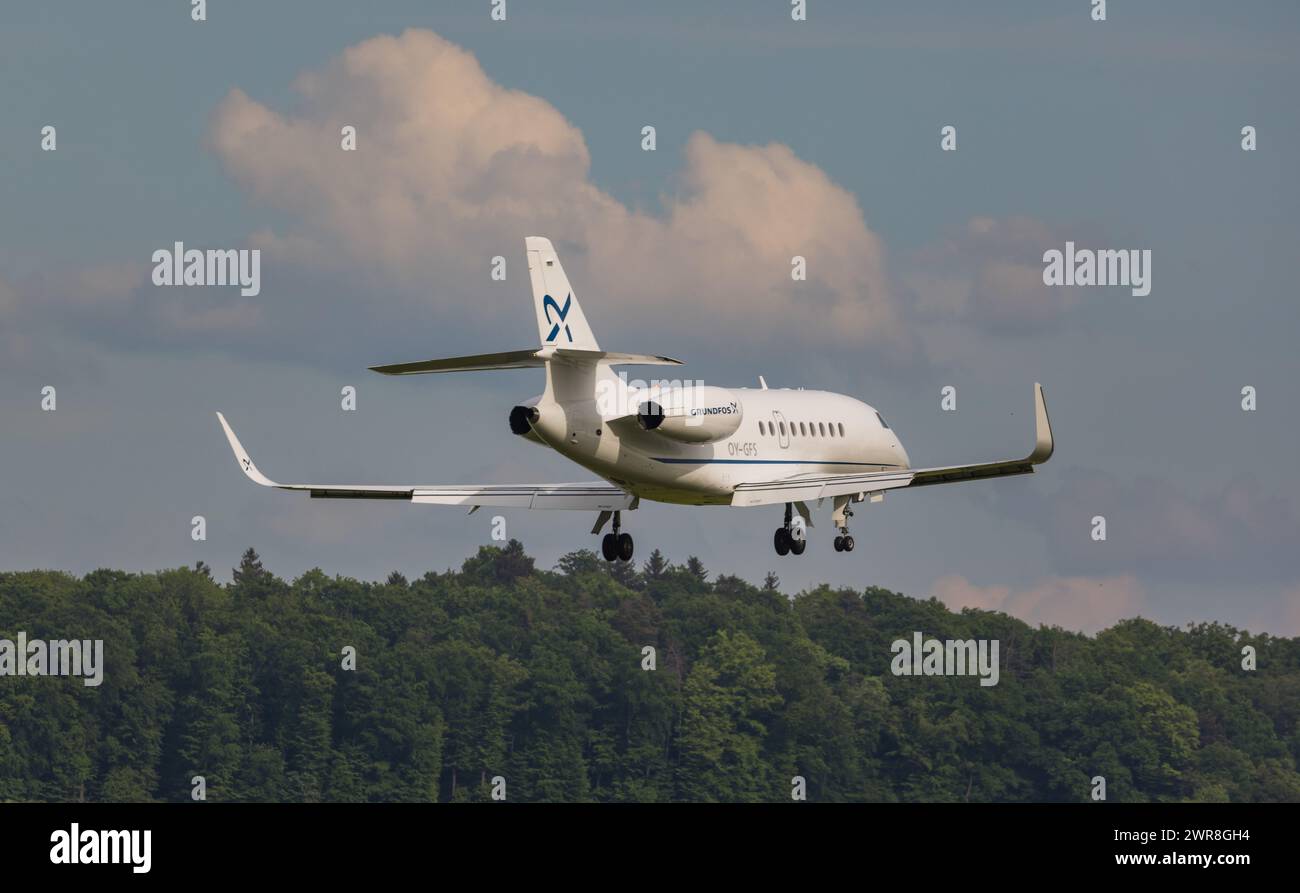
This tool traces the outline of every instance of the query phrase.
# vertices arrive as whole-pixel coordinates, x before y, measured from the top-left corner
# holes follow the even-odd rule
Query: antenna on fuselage
[[[759,382],[761,386],[761,389],[766,390],[769,388],[763,376],[759,374]]]

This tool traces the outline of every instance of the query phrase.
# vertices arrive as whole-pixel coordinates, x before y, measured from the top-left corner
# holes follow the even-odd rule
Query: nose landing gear
[[[602,554],[605,560],[611,562],[618,560],[626,562],[632,559],[634,552],[634,542],[630,534],[620,532],[621,522],[621,512],[615,511],[613,515],[613,531],[605,535],[602,540]]]
[[[839,532],[834,541],[834,547],[837,552],[849,552],[853,551],[855,544],[854,538],[849,534],[848,526],[848,519],[854,514],[850,506],[850,496],[835,497],[835,505],[832,519]]]

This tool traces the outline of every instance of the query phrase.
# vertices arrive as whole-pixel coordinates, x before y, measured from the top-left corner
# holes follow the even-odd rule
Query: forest
[[[997,801],[1089,801],[1101,776],[1108,801],[1300,801],[1300,642],[1209,623],[1176,628],[1131,618],[1093,636],[1025,623],[1001,613],[962,610],[876,588],[815,588],[788,595],[771,573],[758,587],[734,576],[712,576],[697,557],[672,565],[657,551],[639,567],[576,551],[544,571],[514,542],[481,548],[458,569],[369,583],[312,570],[289,582],[276,577],[250,548],[224,586],[205,564],[144,574],[99,569],[80,578],[57,571],[0,572],[0,639],[103,639],[102,685],[66,677],[0,675],[0,801],[192,801],[198,775],[207,801],[490,801],[495,789],[509,801],[791,802],[797,776],[808,802]],[[917,633],[942,639],[996,639],[1001,671],[996,685],[982,687],[975,676],[894,676],[890,643]],[[1255,669],[1242,668],[1247,645],[1255,654]]]

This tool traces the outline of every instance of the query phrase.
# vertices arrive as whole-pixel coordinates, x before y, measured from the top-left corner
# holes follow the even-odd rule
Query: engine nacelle
[[[533,428],[538,421],[541,414],[535,405],[525,404],[513,407],[509,415],[509,425],[512,433],[538,444],[544,443]]]
[[[509,423],[512,433],[522,436],[532,432],[532,424],[539,419],[539,412],[535,407],[531,407],[519,405],[512,408],[509,417]]]
[[[644,430],[656,432],[674,440],[687,443],[704,443],[719,440],[732,435],[739,427],[743,417],[743,409],[735,394],[728,389],[715,387],[692,387],[662,391],[639,405],[637,421]]]

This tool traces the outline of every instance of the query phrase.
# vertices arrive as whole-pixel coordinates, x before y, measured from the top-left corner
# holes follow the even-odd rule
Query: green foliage
[[[504,776],[510,801],[789,801],[792,777],[805,777],[809,799],[821,801],[1086,801],[1093,776],[1105,776],[1110,801],[1300,801],[1300,642],[1205,623],[1180,630],[1132,619],[1092,637],[1053,628],[1034,628],[1000,613],[948,609],[871,586],[861,591],[818,587],[788,599],[771,573],[760,588],[726,574],[713,580],[697,557],[675,566],[656,550],[642,566],[605,562],[586,549],[561,557],[556,571],[538,570],[516,540],[482,549],[457,571],[369,583],[309,571],[289,584],[265,569],[250,548],[226,587],[214,582],[207,564],[143,575],[99,570],[80,578],[47,571],[0,574],[0,637],[104,639],[104,684],[88,688],[75,678],[0,676],[0,800],[189,800],[193,776],[204,776],[209,800],[478,801],[490,800],[494,776]],[[989,688],[968,677],[896,677],[890,673],[891,643],[916,631],[940,639],[992,638],[1000,641],[1001,682]],[[1242,670],[1240,650],[1249,644],[1258,653],[1258,670]],[[355,649],[355,669],[343,666],[346,649]],[[642,669],[652,647],[656,669]]]

